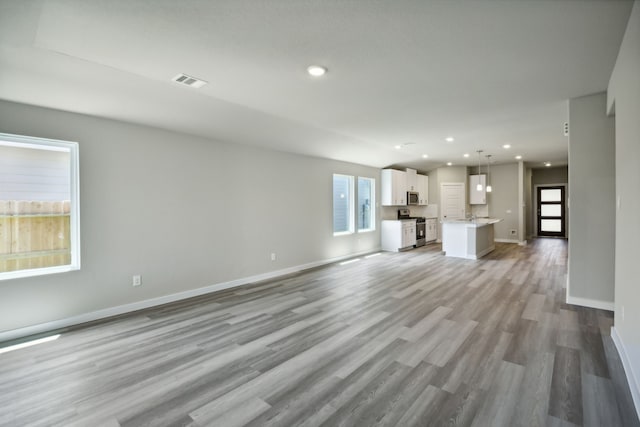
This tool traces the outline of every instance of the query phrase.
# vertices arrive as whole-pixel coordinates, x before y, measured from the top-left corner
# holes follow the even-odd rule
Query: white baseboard
[[[620,356],[624,370],[638,417],[640,419],[640,378],[637,377],[634,372],[626,351],[625,347],[615,327],[611,327],[611,337]]]
[[[520,241],[516,239],[506,239],[496,238],[495,237],[494,242],[505,243],[520,243]]]
[[[615,306],[613,302],[604,301],[585,298],[575,297],[567,295],[566,300],[567,304],[577,305],[586,307],[599,309],[611,311],[614,311]]]
[[[524,241],[519,241],[518,244],[520,246],[526,246],[528,242],[526,241],[528,240],[522,240]]]
[[[355,253],[344,256],[313,262],[225,282],[219,283],[205,287],[154,298],[99,310],[75,316],[13,330],[0,332],[0,342],[8,341],[33,335],[66,328],[81,324],[153,307],[218,291],[250,284],[325,265],[378,251],[380,247],[376,249]]]

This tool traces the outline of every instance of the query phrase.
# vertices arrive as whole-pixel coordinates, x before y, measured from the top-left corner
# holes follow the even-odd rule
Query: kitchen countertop
[[[443,220],[442,224],[457,225],[463,226],[469,228],[478,228],[483,227],[497,223],[504,219],[498,218],[478,218],[474,219],[465,219]]]

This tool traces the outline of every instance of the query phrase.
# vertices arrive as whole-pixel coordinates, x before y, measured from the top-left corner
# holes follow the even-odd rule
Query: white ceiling
[[[567,162],[567,142],[561,127],[568,118],[566,99],[606,90],[633,1],[609,0],[216,0],[0,0],[0,99],[26,103],[155,126],[226,141],[383,167],[397,163],[428,171],[449,161],[459,165],[476,165],[478,148],[492,155],[496,163],[512,162],[517,153],[535,167],[547,160],[559,165]],[[179,86],[170,79],[181,72],[210,82],[200,89]],[[304,71],[311,63],[326,66],[330,70],[324,78],[312,78]],[[456,140],[449,144],[443,139],[451,135]]]

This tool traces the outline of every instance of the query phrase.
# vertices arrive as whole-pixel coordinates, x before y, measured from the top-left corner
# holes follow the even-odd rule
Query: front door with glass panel
[[[548,187],[538,187],[537,198],[537,214],[538,236],[554,236],[565,237],[565,190],[564,186],[552,186]]]

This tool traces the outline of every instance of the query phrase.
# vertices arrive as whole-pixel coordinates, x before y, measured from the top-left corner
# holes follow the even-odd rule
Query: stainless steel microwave
[[[407,192],[407,205],[418,205],[419,203],[419,193],[417,192]]]

